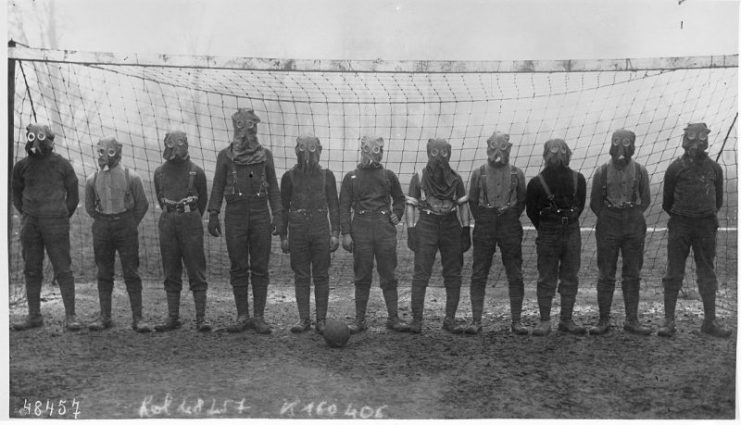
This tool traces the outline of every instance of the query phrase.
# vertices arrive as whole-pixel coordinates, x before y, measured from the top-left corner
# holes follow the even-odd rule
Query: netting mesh
[[[155,200],[152,177],[156,167],[162,163],[162,141],[167,130],[180,129],[188,134],[191,158],[206,171],[210,187],[217,152],[227,146],[231,138],[231,114],[239,107],[252,107],[263,122],[258,127],[259,141],[273,151],[278,177],[295,163],[295,137],[311,132],[323,143],[322,165],[334,171],[338,182],[358,162],[358,137],[368,133],[386,138],[384,165],[398,174],[405,192],[413,172],[426,163],[425,143],[429,137],[447,138],[453,148],[451,164],[467,182],[472,171],[486,161],[486,139],[495,129],[511,134],[513,164],[523,169],[528,180],[541,171],[543,142],[552,137],[564,138],[573,150],[571,166],[584,174],[590,184],[595,169],[609,159],[609,137],[614,130],[627,127],[637,134],[635,159],[647,167],[651,182],[652,204],[646,213],[648,226],[643,276],[649,291],[659,292],[666,263],[666,215],[661,209],[663,175],[669,163],[680,155],[682,128],[689,122],[704,121],[711,129],[709,154],[721,164],[725,177],[725,201],[719,217],[717,269],[721,294],[736,285],[737,167],[737,68],[715,68],[627,71],[497,73],[454,73],[275,71],[58,63],[19,60],[15,94],[15,161],[24,156],[24,128],[30,121],[49,123],[57,134],[56,151],[70,159],[79,176],[81,198],[85,179],[97,169],[95,145],[102,136],[114,136],[124,144],[122,163],[142,176],[151,207],[140,227],[141,275],[158,280],[162,275],[156,223],[160,213]],[[72,261],[78,279],[94,280],[96,271],[92,251],[91,220],[81,207],[72,218]],[[581,285],[594,286],[597,266],[593,229],[595,216],[588,210],[582,215],[583,260]],[[205,237],[210,281],[228,281],[229,268],[224,238]],[[9,267],[13,281],[22,282],[18,218],[14,216]],[[340,251],[334,254],[331,276],[338,283],[352,282],[351,255]],[[527,226],[523,246],[525,278],[535,280],[535,232]],[[400,226],[398,250],[400,259],[398,274],[402,285],[411,281],[412,260]],[[271,271],[283,270],[286,283],[290,278],[289,258],[279,252],[276,241],[271,258]],[[496,261],[491,276],[492,285],[505,281],[501,265]],[[694,270],[690,260],[685,287],[694,287]],[[464,283],[470,275],[471,257],[468,252],[464,269]],[[725,303],[735,308],[735,298]],[[523,225],[531,225],[523,215]]]

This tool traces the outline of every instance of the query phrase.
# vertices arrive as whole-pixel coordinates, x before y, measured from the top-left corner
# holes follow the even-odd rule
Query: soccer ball
[[[335,348],[340,348],[346,345],[350,337],[350,331],[347,325],[343,322],[332,319],[327,319],[325,328],[323,332],[323,337],[329,346]]]

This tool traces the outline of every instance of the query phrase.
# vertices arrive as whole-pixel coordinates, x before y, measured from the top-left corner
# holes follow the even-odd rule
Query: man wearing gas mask
[[[675,310],[678,294],[683,282],[686,259],[691,247],[695,258],[698,288],[702,299],[704,310],[704,320],[700,331],[713,336],[727,338],[733,332],[717,323],[715,314],[717,283],[714,267],[718,223],[717,214],[723,203],[723,172],[719,164],[709,158],[707,153],[709,129],[705,123],[690,123],[684,130],[682,146],[686,153],[668,166],[664,179],[663,209],[669,214],[667,252],[668,261],[666,274],[663,279],[665,319],[658,331],[659,336],[672,336],[675,332]]]
[[[65,328],[77,332],[82,326],[75,315],[75,289],[74,278],[71,268],[69,226],[69,220],[75,211],[79,201],[77,176],[69,161],[53,151],[55,135],[47,125],[30,124],[26,128],[26,142],[25,149],[28,155],[13,166],[11,187],[13,198],[13,205],[22,216],[20,235],[22,247],[28,314],[23,321],[11,324],[15,330],[24,330],[43,326],[43,318],[40,311],[40,296],[43,278],[43,262],[45,248],[51,262],[65,309]]]
[[[315,329],[320,335],[324,331],[328,306],[330,253],[335,251],[339,246],[339,207],[335,176],[331,170],[322,168],[319,164],[322,147],[318,138],[314,136],[297,137],[296,151],[297,163],[294,167],[284,173],[281,180],[281,193],[283,217],[279,231],[282,251],[290,254],[291,266],[295,275],[295,293],[299,316],[299,320],[290,330],[295,333],[305,332],[311,328],[310,309],[310,284],[313,275],[316,310],[316,320]]]
[[[575,300],[578,290],[578,273],[580,266],[581,243],[579,217],[585,206],[586,182],[582,174],[569,168],[571,150],[563,139],[552,139],[545,142],[544,153],[545,167],[538,176],[529,181],[526,192],[526,212],[537,231],[536,247],[537,257],[538,279],[536,291],[540,313],[540,322],[533,331],[533,336],[547,336],[551,331],[550,314],[553,297],[557,288],[561,298],[561,309],[558,330],[578,335],[586,333],[586,328],[575,323],[572,317]]]
[[[96,321],[89,325],[89,329],[96,331],[107,329],[112,326],[111,314],[114,279],[115,255],[118,251],[132,312],[132,328],[138,332],[150,332],[152,327],[143,319],[142,308],[142,283],[138,273],[139,255],[138,226],[146,213],[149,206],[140,177],[133,171],[120,164],[122,156],[122,146],[113,136],[100,139],[97,146],[99,170],[87,178],[85,204],[87,213],[94,218],[92,229],[95,261],[98,269],[97,279],[100,307],[100,314]]]
[[[596,230],[597,252],[597,260],[599,271],[597,286],[597,296],[600,315],[598,324],[589,330],[590,334],[599,335],[606,333],[610,327],[610,314],[615,284],[618,257],[622,252],[622,288],[626,318],[623,330],[640,335],[650,335],[651,329],[641,325],[638,319],[638,311],[640,280],[640,272],[642,267],[646,232],[646,222],[643,214],[650,204],[650,184],[647,171],[643,166],[632,159],[635,149],[635,134],[631,131],[622,129],[614,132],[611,138],[610,154],[612,160],[598,168],[594,174],[590,205],[597,218]]]
[[[528,328],[521,323],[521,313],[524,296],[524,286],[522,274],[522,246],[523,229],[519,218],[525,207],[526,186],[524,172],[508,162],[512,146],[509,135],[496,131],[487,141],[487,151],[488,161],[472,173],[469,188],[469,205],[475,221],[473,236],[473,261],[470,291],[473,321],[465,331],[471,334],[479,333],[482,329],[481,321],[487,280],[497,245],[500,249],[503,264],[507,275],[511,314],[511,332],[520,335],[528,335]]]
[[[261,334],[268,334],[272,332],[264,317],[269,281],[269,259],[271,247],[271,234],[277,234],[282,216],[280,193],[271,151],[260,144],[257,135],[257,124],[261,121],[252,109],[239,108],[232,116],[234,135],[232,142],[218,154],[211,195],[208,206],[209,215],[208,230],[211,235],[217,237],[221,235],[219,216],[223,201],[226,201],[224,222],[227,249],[231,264],[230,276],[237,312],[237,320],[226,330],[230,332],[241,332],[251,327]],[[254,318],[250,318],[248,296],[250,277],[252,285]]]
[[[168,316],[165,322],[154,327],[158,331],[168,331],[180,328],[179,309],[182,286],[183,263],[186,269],[195,305],[196,329],[203,332],[210,331],[211,326],[205,319],[207,284],[205,277],[206,265],[204,249],[202,216],[207,205],[207,183],[204,171],[189,159],[187,135],[181,131],[170,131],[165,136],[163,157],[166,161],[154,171],[154,183],[157,199],[162,211],[158,224],[161,256],[165,277],[164,284],[168,309]]]
[[[464,330],[457,324],[455,317],[459,302],[461,283],[461,271],[463,263],[463,253],[470,248],[470,214],[462,178],[450,167],[451,145],[444,139],[429,139],[427,145],[428,164],[412,176],[406,201],[407,205],[405,214],[408,234],[407,240],[408,248],[415,253],[411,303],[413,319],[409,330],[414,333],[421,333],[426,288],[430,278],[437,251],[441,253],[442,272],[446,295],[445,317],[442,326],[444,330],[453,333],[460,333]]]
[[[396,227],[404,213],[405,198],[397,177],[392,171],[384,168],[382,163],[384,138],[363,136],[361,140],[361,160],[356,169],[347,173],[343,179],[339,198],[342,245],[345,250],[353,253],[356,314],[356,320],[349,326],[352,334],[367,330],[365,317],[372,279],[373,263],[375,258],[388,314],[386,327],[392,331],[404,332],[409,330],[408,325],[398,319],[398,302],[397,281],[395,271],[397,265],[396,248]]]

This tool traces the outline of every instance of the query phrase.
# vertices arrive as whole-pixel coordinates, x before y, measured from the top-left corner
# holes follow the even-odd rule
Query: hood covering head
[[[629,130],[621,129],[614,132],[611,137],[610,156],[611,154],[613,164],[619,168],[622,168],[630,162],[631,158],[635,151],[635,133]]]
[[[450,168],[449,161],[451,153],[451,145],[444,139],[429,139],[427,145],[428,162],[425,171],[421,177],[422,179],[421,184],[430,195],[439,199],[455,199],[456,185],[458,175]]]
[[[707,156],[706,150],[708,147],[708,135],[710,131],[705,123],[690,123],[684,130],[682,145],[688,157],[692,160],[701,159]]]
[[[265,162],[265,152],[257,138],[257,125],[260,121],[252,109],[239,108],[232,116],[234,130],[234,137],[227,155],[235,162],[242,165],[246,165]]]
[[[563,139],[549,139],[544,146],[544,159],[547,167],[562,168],[567,168],[569,164],[570,158],[572,153],[569,147]]]
[[[115,167],[120,162],[122,155],[122,145],[113,137],[106,137],[99,140],[97,147],[98,155],[98,162],[100,167],[105,170]]]
[[[508,164],[512,143],[509,142],[509,135],[501,132],[495,131],[487,141],[487,153],[489,164],[494,167],[500,167]]]
[[[361,143],[361,162],[358,166],[361,168],[378,168],[382,166],[381,161],[383,157],[383,153],[384,139],[381,137],[377,137],[363,136],[360,141]]]
[[[189,158],[187,137],[185,133],[181,131],[170,131],[165,135],[164,144],[165,146],[163,156],[165,160],[175,162],[183,162]]]
[[[45,156],[52,152],[54,148],[54,141],[55,135],[47,125],[29,124],[26,128],[26,142],[25,149],[28,154],[33,157],[40,158]]]
[[[295,150],[297,159],[298,168],[306,172],[320,169],[319,164],[322,147],[319,139],[312,135],[305,135],[297,138]]]

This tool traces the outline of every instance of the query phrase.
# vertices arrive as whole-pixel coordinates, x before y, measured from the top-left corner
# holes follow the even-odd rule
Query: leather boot
[[[664,301],[665,317],[662,325],[658,328],[657,335],[663,337],[670,337],[674,335],[676,331],[675,326],[675,312],[678,293],[678,290],[668,289],[665,288],[664,293]]]
[[[529,331],[528,327],[524,326],[521,322],[521,311],[522,307],[523,299],[522,297],[514,297],[510,296],[510,303],[512,323],[511,324],[511,330],[514,334],[519,335],[528,335]]]
[[[99,296],[100,312],[98,318],[93,322],[88,325],[88,329],[92,331],[101,331],[110,328],[112,325],[111,315],[112,305],[112,292],[107,292],[99,291]]]
[[[648,327],[642,325],[638,318],[639,292],[639,287],[635,284],[623,282],[623,291],[625,304],[626,318],[624,325],[624,330],[634,334],[646,336],[651,334],[652,330]]]
[[[550,319],[546,319],[548,320],[541,320],[535,327],[532,332],[533,337],[534,336],[546,336],[550,334],[551,332],[551,323]]]
[[[26,283],[26,294],[28,306],[28,314],[23,320],[12,324],[12,328],[17,331],[25,330],[43,326],[43,318],[40,312],[40,304],[41,282],[37,284],[39,285]]]
[[[384,289],[383,292],[384,299],[386,303],[388,315],[386,323],[386,328],[397,332],[409,332],[409,326],[398,318],[398,295],[397,288],[391,288],[389,289]]]
[[[319,283],[315,282],[315,289],[314,287],[316,310],[316,321],[315,330],[319,335],[323,334],[326,324],[326,319],[328,307],[329,287],[328,282]]]
[[[212,330],[212,326],[205,318],[205,314],[207,298],[207,290],[199,290],[197,291],[193,291],[193,295],[195,307],[196,317],[196,330],[200,332],[209,332]]]
[[[257,286],[253,284],[253,292],[254,316],[253,324],[255,331],[259,334],[270,334],[272,331],[271,327],[266,322],[264,319],[264,311],[267,300],[267,286]]]
[[[589,335],[603,335],[609,332],[610,326],[610,320],[609,316],[603,316],[601,315],[597,324],[589,329]]]
[[[168,316],[164,323],[155,325],[155,331],[162,332],[178,329],[181,327],[181,323],[179,319],[180,291],[166,291],[166,297],[168,309]]]
[[[445,331],[455,334],[459,334],[464,332],[464,328],[456,323],[455,317],[460,297],[460,286],[455,287],[446,287],[446,313],[442,327]]]
[[[464,333],[472,335],[480,333],[482,330],[482,321],[483,307],[485,295],[485,285],[477,286],[472,281],[470,288],[470,293],[472,312],[472,322],[464,329]]]
[[[670,337],[674,335],[676,331],[675,326],[675,322],[673,318],[665,318],[661,326],[658,328],[657,335],[661,337]]]
[[[370,293],[370,286],[363,286],[355,285],[355,292],[356,317],[354,322],[348,325],[351,334],[356,334],[367,329],[367,325],[365,319],[366,311]]]
[[[253,322],[249,314],[248,287],[242,286],[237,287],[233,287],[233,292],[237,314],[237,318],[231,325],[226,328],[227,332],[234,333],[242,332],[252,326]]]
[[[548,336],[551,332],[551,327],[550,314],[552,303],[552,297],[539,297],[538,300],[540,318],[540,322],[534,327],[532,334],[534,336]]]
[[[132,327],[136,332],[143,333],[151,332],[152,328],[150,324],[143,319],[142,291],[133,291],[129,292],[129,296],[132,314]]]
[[[598,289],[597,294],[597,298],[600,316],[597,325],[590,328],[588,333],[591,335],[603,335],[610,331],[610,326],[611,306],[613,298],[613,291],[609,290],[602,290]]]
[[[75,313],[75,292],[74,279],[70,272],[70,276],[57,279],[65,310],[65,328],[70,331],[78,331],[82,329],[82,325],[78,320]]]
[[[426,288],[425,286],[412,286],[411,305],[413,319],[409,327],[409,331],[413,333],[419,334],[422,332],[423,316]]]
[[[295,285],[295,293],[299,315],[299,321],[290,328],[290,331],[294,333],[301,333],[307,331],[311,328],[310,313],[310,292],[311,288],[307,285]]]
[[[575,297],[566,297],[562,295],[561,298],[561,308],[560,319],[558,329],[562,331],[577,335],[582,335],[586,334],[586,328],[575,323],[572,318],[573,312],[573,308],[575,301]]]
[[[727,338],[731,336],[732,332],[731,330],[724,327],[717,323],[715,311],[716,305],[716,295],[715,291],[703,291],[701,293],[704,309],[704,320],[700,331],[715,337],[723,338]]]

